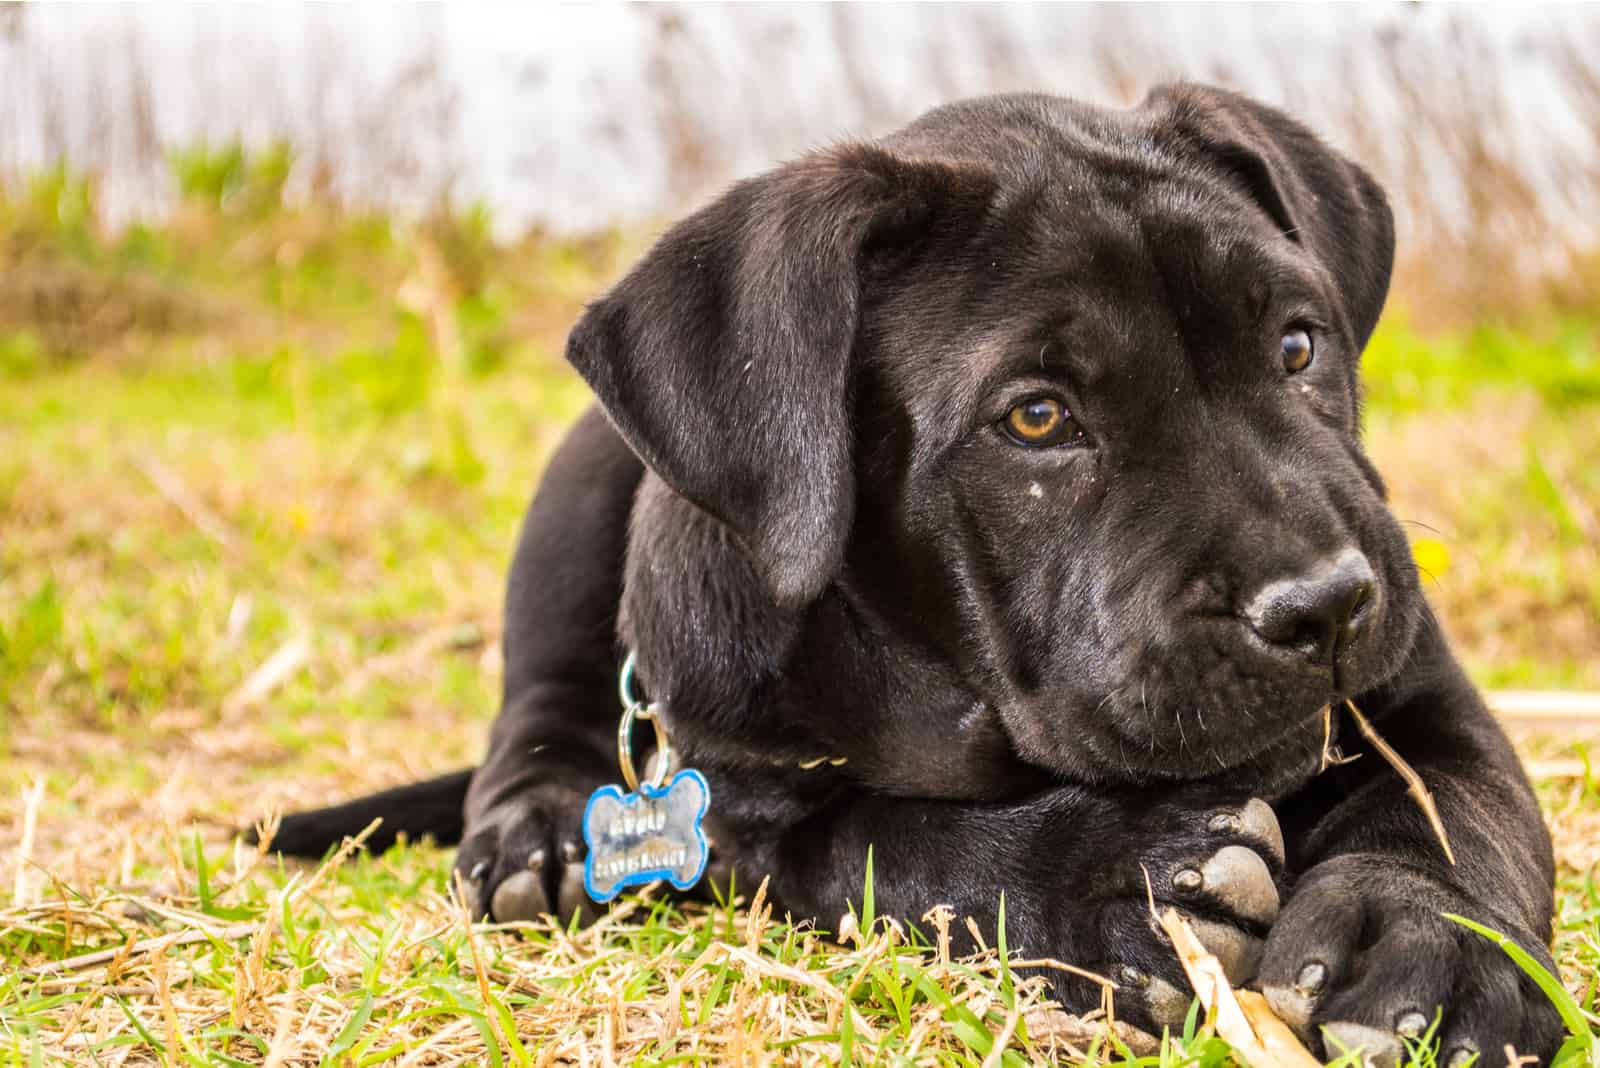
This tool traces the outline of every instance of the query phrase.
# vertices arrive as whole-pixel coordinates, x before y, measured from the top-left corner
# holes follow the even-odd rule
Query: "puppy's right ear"
[[[1155,87],[1139,107],[1162,114],[1174,132],[1208,166],[1243,188],[1290,239],[1308,249],[1334,276],[1358,351],[1364,348],[1380,316],[1387,295],[1395,251],[1394,217],[1382,189],[1367,171],[1321,141],[1309,128],[1282,112],[1237,93],[1213,87],[1182,83]]]
[[[988,176],[969,168],[902,158],[874,145],[852,145],[817,153],[747,181],[668,231],[633,270],[584,314],[568,340],[567,357],[592,387],[624,439],[673,490],[729,525],[780,604],[801,605],[817,596],[840,567],[853,518],[855,487],[848,405],[864,259],[883,244],[915,242],[953,201],[986,203],[992,186]]]

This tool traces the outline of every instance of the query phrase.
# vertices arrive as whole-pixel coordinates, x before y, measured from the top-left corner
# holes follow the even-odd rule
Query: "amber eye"
[[[1313,360],[1313,345],[1308,331],[1296,329],[1285,334],[1281,340],[1281,356],[1283,367],[1291,374],[1303,371]]]
[[[1004,430],[1011,439],[1021,445],[1039,447],[1061,444],[1081,436],[1081,432],[1061,401],[1048,397],[1040,397],[1025,401],[1011,408],[1003,421]]]

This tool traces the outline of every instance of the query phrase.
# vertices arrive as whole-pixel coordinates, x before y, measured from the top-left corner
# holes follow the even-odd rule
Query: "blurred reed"
[[[382,206],[425,218],[445,206],[485,201],[503,239],[532,229],[579,230],[653,224],[734,177],[833,137],[883,132],[937,101],[978,92],[1050,88],[1112,103],[1135,103],[1151,84],[1180,76],[1236,86],[1296,111],[1374,169],[1391,193],[1403,235],[1396,294],[1414,323],[1424,326],[1495,317],[1524,321],[1595,308],[1600,293],[1600,12],[1513,20],[1473,11],[1331,15],[1304,29],[1282,9],[1223,9],[1185,21],[1174,10],[1146,8],[959,6],[897,10],[868,6],[768,9],[643,6],[590,14],[628,58],[560,56],[552,41],[529,43],[513,70],[476,70],[457,12],[383,15],[402,24],[401,43],[364,43],[358,20],[377,16],[323,10],[300,14],[297,32],[264,34],[253,23],[195,14],[184,38],[197,56],[174,97],[171,48],[135,14],[64,13],[0,4],[0,182],[13,190],[57,160],[94,180],[107,225],[173,210],[181,201],[171,160],[197,143],[294,144],[282,194],[344,212]],[[517,52],[517,27],[509,26],[499,58]],[[1215,40],[1194,40],[1206,17],[1215,21]]]

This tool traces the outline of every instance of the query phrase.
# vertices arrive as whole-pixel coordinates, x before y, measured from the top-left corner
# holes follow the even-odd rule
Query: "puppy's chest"
[[[753,708],[731,718],[691,712],[675,718],[675,743],[686,762],[725,782],[724,793],[789,800],[806,809],[844,792],[864,790],[879,794],[942,800],[997,801],[1018,798],[1050,784],[1049,774],[1018,759],[999,719],[987,706],[965,697],[884,693],[867,681],[834,674],[824,684],[816,677],[794,677],[751,700]]]

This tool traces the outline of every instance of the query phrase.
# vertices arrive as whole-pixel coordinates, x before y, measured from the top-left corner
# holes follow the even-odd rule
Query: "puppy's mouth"
[[[1026,761],[1073,781],[1092,783],[1139,783],[1201,780],[1249,769],[1251,783],[1283,783],[1285,790],[1314,774],[1328,745],[1326,712],[1333,700],[1295,700],[1293,712],[1286,714],[1284,706],[1227,709],[1179,701],[1151,702],[1136,684],[1130,694],[1120,688],[1096,701],[1076,697],[1067,715],[1044,716],[1031,701],[1018,706],[998,706],[1015,751]]]
[[[1261,672],[1231,658],[1218,659],[1210,672],[1198,671],[1190,660],[1164,661],[1093,700],[1081,697],[1072,703],[1074,711],[1056,722],[1074,732],[1097,766],[1093,771],[1109,779],[1154,780],[1195,780],[1250,768],[1256,777],[1303,776],[1337,754],[1336,713],[1356,686],[1367,686],[1375,675],[1388,674],[1369,657],[1340,657],[1316,672]],[[1212,686],[1204,685],[1208,674],[1218,681]]]
[[[1360,623],[1337,635],[1312,634],[1303,641],[1287,640],[1283,634],[1263,635],[1238,619],[1222,615],[1206,615],[1170,636],[1169,641],[1140,649],[1108,709],[1089,720],[1090,730],[1110,733],[1117,751],[1113,759],[1157,775],[1188,777],[1283,760],[1296,766],[1330,746],[1330,709],[1339,710],[1346,699],[1369,690],[1393,676],[1405,662],[1415,628],[1385,581],[1373,583]]]
[[[1175,702],[1150,713],[1167,721],[1144,724],[1145,728],[1119,745],[1119,752],[1131,752],[1134,745],[1144,743],[1139,753],[1146,771],[1174,778],[1204,777],[1250,764],[1258,764],[1277,753],[1298,765],[1307,752],[1323,748],[1327,712],[1334,698],[1323,701],[1297,701],[1292,712],[1282,706],[1250,708],[1238,705],[1230,709],[1200,701],[1188,704]]]

